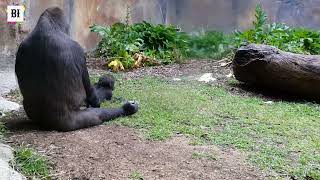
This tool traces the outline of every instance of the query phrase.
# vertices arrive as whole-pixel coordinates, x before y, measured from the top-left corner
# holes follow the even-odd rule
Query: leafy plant
[[[120,23],[116,23],[109,27],[94,25],[90,27],[92,32],[98,33],[102,38],[98,45],[98,55],[106,58],[110,60],[115,64],[116,61],[120,68],[122,66],[126,69],[133,68],[137,59],[134,59],[136,53],[141,53],[154,59],[157,59],[161,63],[169,63],[178,61],[185,55],[188,50],[188,47],[185,34],[177,31],[177,30],[174,26],[156,25],[144,21],[144,22],[131,25]],[[145,64],[153,64],[149,62]]]
[[[228,36],[221,32],[215,31],[209,31],[205,32],[202,32],[195,34],[189,36],[188,43],[190,50],[188,53],[188,57],[193,58],[207,58],[220,59],[224,57],[231,52],[230,42],[230,36]]]
[[[131,31],[129,26],[125,24],[120,23],[116,23],[110,27],[106,27],[95,25],[91,27],[91,31],[99,34],[102,38],[98,45],[98,49],[97,52],[99,56],[105,57],[108,59],[123,63],[120,65],[125,67],[123,68],[131,68],[134,61],[130,55],[135,53],[139,51],[142,46],[143,40],[139,38],[138,33]]]
[[[130,12],[127,9],[126,23],[116,23],[111,26],[106,27],[95,25],[91,26],[91,31],[99,34],[102,38],[98,45],[98,55],[109,59],[108,66],[115,71],[152,65],[161,64],[166,64],[174,62],[178,62],[185,57],[194,58],[207,58],[220,59],[232,53],[232,50],[236,49],[243,45],[250,43],[265,44],[275,46],[282,50],[302,54],[320,54],[320,32],[304,28],[293,28],[280,23],[269,23],[267,15],[261,6],[257,4],[255,15],[256,19],[253,23],[253,28],[247,30],[242,32],[237,31],[231,35],[227,35],[221,32],[215,31],[211,31],[195,33],[190,35],[186,33],[177,31],[176,27],[173,26],[157,25],[145,22],[129,25]]]
[[[141,37],[144,41],[144,45],[143,50],[148,50],[151,56],[153,52],[155,57],[161,60],[172,62],[178,60],[183,56],[184,56],[188,48],[187,40],[186,35],[182,32],[178,32],[176,27],[172,26],[166,26],[161,24],[155,25],[150,23],[144,22],[143,23],[139,23],[133,26],[133,30],[137,32],[141,32]]]
[[[280,49],[285,51],[303,54],[320,54],[320,44],[319,46],[320,38],[320,32],[304,28],[296,28],[290,27],[280,23],[268,23],[268,19],[266,14],[259,4],[256,8],[256,20],[253,22],[254,28],[247,30],[243,32],[235,31],[235,40],[233,43],[236,48],[242,45],[249,43],[265,44],[274,46]]]
[[[257,5],[256,8],[255,12],[256,10],[255,18],[256,16],[256,21],[253,22],[255,29],[263,28],[266,23],[267,23],[268,19],[267,15],[263,10],[261,6],[262,5]]]

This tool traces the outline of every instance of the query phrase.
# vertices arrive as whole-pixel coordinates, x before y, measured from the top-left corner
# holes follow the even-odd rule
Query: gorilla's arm
[[[83,69],[82,79],[83,83],[86,93],[86,104],[88,108],[90,106],[96,108],[100,107],[100,100],[97,95],[95,88],[91,85],[88,72],[85,64],[85,67]]]
[[[55,124],[57,123],[54,124],[58,126],[55,128],[61,131],[70,131],[93,126],[101,124],[103,122],[107,121],[123,116],[128,116],[133,114],[137,112],[138,110],[138,104],[131,102],[127,102],[120,108],[107,109],[101,108],[88,108],[84,110],[71,113],[71,119],[67,119],[70,121],[65,121],[61,124]]]

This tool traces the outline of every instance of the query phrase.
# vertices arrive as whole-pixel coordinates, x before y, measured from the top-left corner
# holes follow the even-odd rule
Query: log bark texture
[[[233,60],[233,70],[236,79],[242,82],[256,86],[273,89],[301,96],[305,98],[310,98],[320,100],[320,56],[295,54],[282,51],[274,47],[265,45],[249,44],[238,49]]]

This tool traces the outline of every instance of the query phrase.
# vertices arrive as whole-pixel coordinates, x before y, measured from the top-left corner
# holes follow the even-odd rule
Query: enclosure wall
[[[99,39],[96,34],[90,33],[89,26],[93,24],[108,25],[118,21],[124,21],[129,9],[131,23],[139,22],[143,20],[150,21],[154,23],[173,24],[179,25],[184,31],[213,30],[218,30],[227,32],[231,32],[235,29],[244,29],[249,27],[254,19],[254,9],[257,3],[261,4],[268,14],[271,21],[284,22],[290,25],[316,28],[320,27],[320,0],[220,0],[15,0],[0,0],[0,56],[6,56],[14,54],[18,43],[30,32],[35,25],[40,14],[47,8],[53,6],[59,6],[65,11],[71,25],[71,30],[72,38],[79,42],[87,51],[94,48]],[[13,3],[24,4],[26,7],[26,21],[20,26],[7,24],[6,19],[6,6]]]

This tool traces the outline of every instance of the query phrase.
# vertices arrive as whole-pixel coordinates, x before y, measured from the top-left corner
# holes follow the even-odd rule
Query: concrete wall
[[[8,3],[10,3],[10,1],[2,0],[0,0],[0,56],[9,56],[13,54],[13,53],[16,49],[17,45],[16,38],[17,36],[16,27],[15,25],[7,24],[6,14],[6,10],[5,10]]]
[[[192,31],[198,29],[210,29],[221,30],[226,32],[230,32],[236,29],[245,29],[251,26],[252,22],[254,19],[255,7],[257,4],[261,4],[263,8],[267,13],[271,21],[282,22],[294,26],[303,26],[318,29],[320,28],[320,0],[247,0],[175,0],[177,10],[174,23],[179,24],[187,31]],[[175,1],[171,1],[172,4]]]
[[[127,12],[127,7],[130,7],[131,15],[132,17],[131,22],[141,22],[142,20],[146,20],[157,23],[162,23],[162,18],[157,14],[160,14],[160,10],[158,6],[157,0],[22,0],[0,0],[0,5],[1,9],[0,14],[0,56],[5,56],[12,55],[16,52],[17,45],[35,26],[41,13],[48,7],[57,6],[64,10],[71,25],[71,34],[72,38],[79,42],[86,50],[94,48],[100,38],[96,34],[90,32],[89,27],[94,24],[105,25],[110,25],[116,22],[120,21],[124,22]],[[6,21],[6,14],[5,9],[8,4],[15,3],[23,3],[26,7],[26,21],[21,26],[15,25],[9,25]]]
[[[124,21],[126,16],[127,7],[130,7],[131,13],[131,17],[130,21],[133,23],[145,20],[155,23],[176,24],[186,31],[193,31],[202,29],[219,30],[227,32],[231,32],[235,29],[245,29],[251,26],[254,16],[254,10],[257,3],[261,3],[272,21],[284,22],[290,25],[311,27],[316,29],[320,27],[320,0],[223,0],[0,0],[0,56],[11,55],[15,53],[17,45],[26,34],[32,30],[36,23],[40,14],[48,7],[57,6],[61,7],[65,12],[70,22],[72,38],[79,42],[86,50],[94,48],[99,39],[96,34],[89,31],[89,27],[93,24],[108,25],[118,21]],[[27,9],[26,14],[26,21],[20,26],[7,24],[5,9],[7,5],[15,2],[24,3]]]

